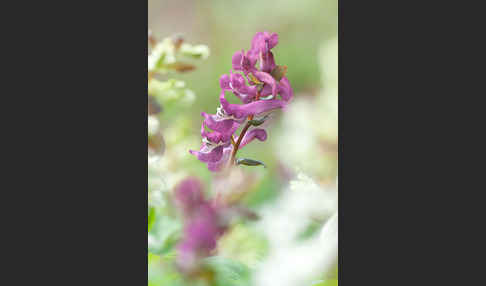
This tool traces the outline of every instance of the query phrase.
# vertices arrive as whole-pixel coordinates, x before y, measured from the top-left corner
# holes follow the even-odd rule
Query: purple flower
[[[293,90],[291,86],[290,87],[290,83],[286,77],[284,75],[280,81],[278,85],[278,92],[281,97],[283,101],[288,102],[292,99],[293,95]]]
[[[287,78],[284,76],[277,84],[277,94],[281,96],[282,100],[286,103],[287,103],[292,99],[293,95],[293,91]],[[260,92],[260,98],[270,99],[274,99],[277,97],[273,94],[272,90],[272,86],[266,84]]]
[[[209,162],[208,161],[207,166],[210,171],[216,172],[220,171],[228,164],[231,154],[233,150],[233,146],[232,145],[228,145],[230,146],[223,148],[223,153],[220,159],[221,160],[219,160],[215,162]]]
[[[190,215],[194,209],[204,202],[204,199],[202,191],[202,185],[198,179],[194,177],[189,177],[180,182],[175,188],[174,195],[177,204],[183,211],[185,215]]]
[[[230,75],[229,76],[225,74],[221,76],[220,81],[220,87],[224,90],[232,91],[237,97],[241,99],[243,103],[248,103],[252,101],[256,96],[258,87],[256,86],[247,86],[244,77],[240,74],[235,73],[235,74],[230,71]]]
[[[265,31],[266,32],[257,32],[252,40],[251,45],[252,50],[260,52],[264,54],[268,53],[274,47],[278,44],[278,34],[274,33],[269,33]]]
[[[209,202],[203,202],[195,211],[192,217],[186,221],[183,232],[183,238],[177,246],[178,253],[176,262],[180,269],[185,272],[190,272],[196,269],[201,259],[210,255],[212,250],[216,247],[217,241],[224,232],[226,228],[221,222],[218,212],[214,208]]]
[[[254,73],[255,77],[262,82],[266,83],[265,84],[265,86],[269,86],[271,89],[271,94],[273,95],[277,95],[277,84],[276,80],[268,73],[259,71]]]
[[[230,104],[225,98],[225,92],[223,91],[220,95],[220,101],[221,105],[225,111],[226,114],[231,115],[239,119],[244,118],[251,115],[257,115],[275,109],[281,108],[285,106],[285,102],[281,100],[276,99],[266,100],[260,100],[256,101],[246,104],[241,105],[237,104]]]
[[[267,134],[265,130],[260,128],[255,128],[246,133],[243,138],[241,142],[239,147],[241,148],[243,147],[255,139],[255,138],[259,140],[260,141],[265,141],[267,137]],[[234,139],[237,140],[239,139]]]
[[[278,43],[278,35],[275,33],[262,32],[258,32],[252,40],[251,49],[253,53],[258,55],[258,59],[260,60],[260,70],[269,73],[276,67],[273,54],[270,50],[275,47]]]
[[[276,66],[273,54],[272,52],[268,52],[267,54],[261,54],[260,61],[260,69],[265,72],[270,73]]]
[[[227,149],[232,149],[231,142],[231,135],[235,132],[239,125],[238,123],[233,120],[222,120],[227,122],[220,123],[221,129],[226,128],[225,123],[230,123],[231,124],[229,128],[222,130],[226,132],[221,132],[215,131],[209,132],[205,130],[206,119],[201,126],[201,134],[203,137],[202,142],[203,142],[199,151],[189,150],[189,153],[196,156],[199,160],[207,164],[210,170],[218,170],[224,165],[228,151],[230,154],[231,151]],[[205,113],[203,114],[211,120],[211,116]]]
[[[248,51],[245,55],[244,49],[240,51],[236,52],[235,53],[232,58],[232,66],[234,70],[238,71],[242,71],[246,75],[251,72],[252,72],[256,71],[255,64],[258,58],[258,54],[257,54],[252,50]]]

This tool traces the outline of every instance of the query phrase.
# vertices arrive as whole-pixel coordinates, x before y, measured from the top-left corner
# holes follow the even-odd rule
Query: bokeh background
[[[272,256],[280,253],[275,249],[284,244],[297,262],[300,254],[295,250],[309,242],[297,244],[295,249],[272,236],[292,236],[292,227],[272,228],[272,221],[285,220],[285,217],[272,217],[274,210],[285,214],[285,207],[301,210],[302,220],[296,222],[295,231],[307,237],[323,228],[326,222],[337,210],[337,138],[338,134],[337,111],[338,94],[337,85],[337,28],[337,0],[290,0],[270,1],[246,0],[242,1],[228,0],[199,1],[195,0],[148,0],[148,26],[155,38],[160,39],[181,33],[187,43],[208,45],[210,52],[209,58],[194,64],[198,67],[194,71],[167,76],[185,82],[187,88],[193,91],[193,100],[165,107],[159,123],[164,135],[165,161],[153,165],[149,172],[149,197],[151,205],[163,204],[164,192],[169,192],[184,176],[193,175],[201,179],[209,197],[232,188],[243,188],[242,204],[263,217],[259,222],[240,222],[222,239],[218,250],[221,256],[243,264],[249,269],[252,277],[238,285],[272,285],[272,282],[264,282],[263,276],[272,277],[272,263],[279,266],[274,269],[285,270],[285,258],[279,259],[280,263],[271,262]],[[236,174],[225,181],[208,171],[205,165],[188,153],[188,149],[200,149],[201,111],[214,114],[219,104],[219,77],[231,70],[231,58],[234,52],[242,49],[249,50],[252,36],[259,31],[277,32],[279,36],[279,44],[273,50],[277,64],[288,66],[287,76],[294,90],[294,100],[286,110],[275,112],[267,129],[268,139],[264,142],[256,141],[238,152],[239,156],[264,161],[268,168],[254,167],[242,167],[244,174]],[[178,285],[169,266],[160,261],[160,257],[176,255],[167,251],[171,244],[164,241],[164,229],[177,228],[176,224],[168,223],[160,213],[153,230],[149,235],[149,250],[159,256],[149,262],[149,285]],[[299,278],[282,276],[287,282],[275,280],[274,285],[296,285],[305,281],[306,285],[337,285],[336,274],[337,268],[332,267],[331,276],[324,269],[325,262],[318,257],[302,258],[301,267],[310,269]],[[315,244],[314,251],[329,251]],[[290,272],[300,272],[295,268],[289,268]],[[308,196],[313,201],[298,198]],[[292,191],[301,192],[297,198]],[[274,229],[273,233],[264,230]],[[264,269],[267,274],[260,274]]]

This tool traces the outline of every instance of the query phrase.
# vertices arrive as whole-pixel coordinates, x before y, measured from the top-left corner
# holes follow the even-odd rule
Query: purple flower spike
[[[260,128],[250,130],[248,133],[247,132],[244,136],[241,142],[239,147],[241,148],[243,147],[255,139],[255,138],[259,140],[260,141],[265,141],[267,138],[267,134],[265,130]]]
[[[229,75],[225,74],[219,78],[221,90],[220,97],[220,106],[215,114],[200,113],[204,118],[201,133],[204,142],[199,151],[190,151],[191,154],[196,155],[198,159],[207,164],[209,170],[215,172],[220,171],[231,163],[236,162],[236,155],[239,149],[245,146],[255,139],[265,141],[267,137],[266,131],[260,127],[267,117],[256,119],[252,118],[277,109],[284,109],[293,97],[293,91],[289,81],[285,76],[288,67],[276,65],[274,54],[271,50],[278,44],[279,40],[277,33],[257,32],[251,42],[251,49],[247,51],[243,50],[235,52],[232,58],[232,70],[242,72],[242,74],[230,71]],[[230,91],[241,100],[243,104],[230,104],[225,97],[225,91]],[[239,135],[237,137],[234,133],[243,126]],[[250,126],[260,126],[258,129]],[[206,127],[212,130],[207,132]],[[258,121],[247,121],[253,119]],[[255,66],[258,61],[258,67]]]
[[[220,96],[221,105],[225,111],[228,115],[232,115],[236,118],[244,118],[250,115],[255,115],[269,111],[275,109],[281,108],[285,106],[285,102],[278,100],[274,99],[270,100],[260,100],[256,101],[246,104],[241,105],[235,104],[231,104],[225,99],[225,95],[224,90]]]

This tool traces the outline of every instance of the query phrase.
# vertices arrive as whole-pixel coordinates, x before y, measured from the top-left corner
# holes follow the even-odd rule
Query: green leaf
[[[265,121],[268,117],[268,115],[265,116],[259,119],[253,119],[248,121],[248,123],[254,126],[258,126],[264,123]]]
[[[236,160],[236,164],[238,165],[255,166],[263,165],[266,168],[265,164],[263,162],[251,159],[243,158],[237,158]]]
[[[213,270],[216,275],[215,280],[217,286],[250,286],[250,270],[245,264],[229,259],[219,256],[214,256],[205,259],[205,265],[209,267]]]

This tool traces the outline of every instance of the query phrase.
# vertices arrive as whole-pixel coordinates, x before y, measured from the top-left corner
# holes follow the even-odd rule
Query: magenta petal
[[[245,134],[239,146],[239,148],[241,148],[249,143],[256,138],[260,141],[265,141],[267,138],[267,134],[265,130],[260,128],[256,128],[251,130]],[[234,139],[237,140],[239,139]]]
[[[256,101],[246,104],[241,105],[235,104],[230,104],[224,97],[225,95],[223,90],[220,96],[220,101],[223,108],[227,114],[232,115],[237,118],[243,118],[250,115],[254,115],[269,111],[274,109],[281,108],[285,106],[285,102],[281,100],[274,99],[270,100],[260,100]]]
[[[271,33],[273,34],[269,34],[267,38],[268,44],[268,48],[271,49],[275,47],[278,43],[278,34],[276,33]]]
[[[257,50],[265,54],[271,49],[275,47],[278,43],[278,34],[274,33],[263,32],[259,32],[257,33],[256,33],[252,40],[251,46],[253,50]]]
[[[213,130],[221,133],[225,133],[229,132],[233,129],[235,124],[239,124],[234,121],[235,120],[229,119],[222,119],[220,118],[216,115],[211,115],[204,112],[200,114],[205,118],[204,120],[204,124],[208,127]]]
[[[223,149],[223,155],[219,161],[215,162],[208,162],[207,165],[209,170],[213,172],[217,172],[222,170],[226,165],[228,162],[230,158],[231,153],[233,149],[232,145],[231,145]]]
[[[235,52],[232,58],[232,66],[234,70],[242,70],[242,65],[241,65],[244,54],[240,51],[236,51],[238,52]]]
[[[277,84],[275,80],[269,73],[257,71],[253,73],[258,79],[266,84],[270,85],[272,88],[272,94],[275,95],[277,94]]]
[[[204,145],[203,145],[199,151],[189,150],[191,154],[196,156],[199,160],[206,163],[211,162],[216,162],[220,160],[222,158],[223,154],[223,150],[224,146],[222,145],[215,148],[211,149]]]
[[[262,71],[269,73],[273,70],[276,66],[273,54],[272,52],[268,52],[267,54],[263,55],[262,56],[262,60],[260,64],[260,67]]]
[[[258,88],[257,86],[247,86],[245,80],[245,78],[240,74],[235,74],[231,73],[230,76],[231,82],[231,86],[232,90],[237,97],[241,99],[243,103],[248,103],[250,102],[256,97]]]
[[[181,207],[186,215],[188,214],[204,201],[203,192],[202,193],[203,188],[201,182],[197,178],[193,177],[188,177],[179,183],[175,188],[174,192],[174,196],[177,202]]]
[[[260,92],[260,98],[270,96],[268,95],[272,95],[272,87],[269,85],[264,85],[263,89]]]
[[[229,90],[231,89],[230,84],[230,78],[227,74],[223,74],[220,78],[220,87],[224,90]]]
[[[256,50],[260,51],[265,47],[264,44],[264,36],[263,32],[257,32],[253,38],[251,44],[251,48],[252,50]]]
[[[293,90],[291,86],[290,87],[290,83],[286,77],[284,77],[280,80],[280,84],[278,86],[279,93],[283,101],[288,102],[292,99],[293,95]]]

